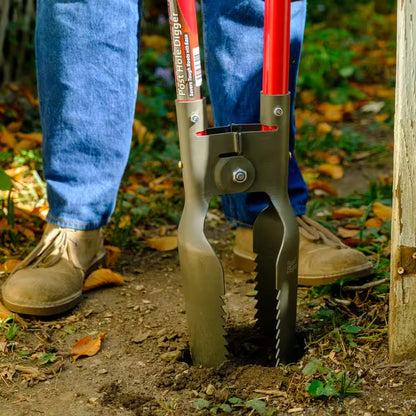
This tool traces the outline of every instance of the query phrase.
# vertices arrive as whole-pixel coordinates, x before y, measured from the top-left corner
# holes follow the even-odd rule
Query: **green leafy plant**
[[[11,316],[5,319],[0,320],[0,330],[5,336],[8,341],[13,341],[19,332],[20,326],[15,323],[15,319],[14,315],[11,315]]]
[[[250,410],[261,416],[271,416],[275,413],[275,409],[270,408],[266,402],[262,398],[257,399],[245,400],[235,396],[233,396],[228,399],[226,403],[216,404],[208,400],[204,399],[198,399],[194,400],[194,406],[201,410],[207,409],[210,413],[215,414],[223,412],[224,413],[232,413],[234,409],[241,409],[245,408]]]
[[[4,170],[0,168],[0,191],[10,191],[12,186],[12,184],[11,180],[8,175],[4,172]]]
[[[347,370],[337,372],[329,368],[324,366],[321,360],[314,358],[312,358],[305,366],[302,371],[303,374],[309,376],[314,376],[314,379],[306,383],[306,391],[311,394],[311,396],[315,398],[330,397],[337,397],[344,398],[349,395],[363,393],[358,388],[360,380],[350,378]]]
[[[53,353],[43,353],[38,359],[38,361],[39,365],[43,365],[57,361],[58,357]]]

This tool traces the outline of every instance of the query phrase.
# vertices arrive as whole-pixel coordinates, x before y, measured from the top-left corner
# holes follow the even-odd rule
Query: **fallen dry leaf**
[[[121,216],[120,220],[118,224],[118,228],[128,228],[131,224],[131,216],[127,214],[122,216]]]
[[[14,149],[16,153],[20,153],[23,150],[28,150],[36,148],[38,145],[35,141],[27,140],[23,140],[16,144],[16,145],[14,148]]]
[[[114,284],[124,284],[125,282],[122,276],[118,273],[112,271],[112,270],[105,268],[100,268],[91,273],[86,279],[84,283],[83,292],[88,291],[105,285]]]
[[[41,381],[46,379],[46,375],[36,367],[31,367],[19,365],[15,365],[15,369],[20,372],[23,373],[23,377],[28,381]]]
[[[378,175],[378,180],[381,184],[386,185],[392,185],[393,181],[393,179],[392,175],[380,175],[379,177]]]
[[[5,172],[7,175],[17,181],[21,181],[23,178],[25,173],[29,171],[29,167],[27,166],[20,166],[22,167],[12,168],[6,169]]]
[[[383,204],[377,202],[372,204],[372,208],[375,215],[380,218],[384,220],[388,220],[391,219],[392,215],[392,208]]]
[[[22,121],[16,121],[8,124],[7,129],[10,132],[15,132],[19,131],[22,126]]]
[[[0,265],[0,272],[4,272],[9,273],[22,261],[20,260],[7,260],[6,262]]]
[[[105,246],[106,254],[106,267],[110,269],[114,267],[118,260],[120,256],[121,252],[120,248],[111,245],[107,245]]]
[[[318,107],[319,112],[321,112],[327,121],[335,122],[340,121],[343,119],[344,110],[344,106],[342,105],[335,105],[328,102],[323,102],[325,103],[321,103]]]
[[[16,137],[23,140],[29,140],[34,142],[38,144],[42,144],[42,133],[22,133],[18,132],[20,133],[16,133]]]
[[[16,140],[13,134],[11,133],[3,126],[0,132],[0,143],[1,143],[5,144],[8,148],[12,149],[14,148],[16,144]]]
[[[159,251],[168,251],[176,249],[178,246],[177,236],[165,236],[161,237],[149,238],[145,240],[146,245],[151,248],[155,249]]]
[[[13,381],[13,377],[16,371],[15,367],[13,364],[9,363],[0,363],[0,378],[3,380],[12,382]]]
[[[337,195],[337,191],[327,182],[323,181],[314,181],[307,184],[308,186],[309,191],[320,190],[324,191],[330,195],[336,196]]]
[[[0,304],[0,319],[6,319],[12,315],[14,314],[6,308],[1,302]]]
[[[357,247],[360,243],[360,239],[358,238],[348,238],[343,240],[343,243],[351,247]],[[363,244],[367,242],[367,240],[362,238],[361,243],[363,243]]]
[[[151,35],[142,35],[142,37],[141,37],[144,47],[148,48],[149,49],[153,49],[158,52],[167,52],[168,50],[169,42],[168,44],[168,39],[166,37],[155,34]]]
[[[332,212],[332,216],[334,219],[353,218],[358,218],[363,216],[364,212],[360,209],[356,208],[345,207],[343,208],[337,209],[333,211]]]
[[[368,219],[365,223],[365,227],[368,228],[373,228],[380,229],[384,223],[383,219],[379,217],[375,217]]]
[[[315,153],[315,157],[320,160],[326,162],[327,164],[334,165],[340,165],[342,161],[345,157],[345,154],[344,156],[340,150],[340,152],[336,151],[319,151]]]
[[[321,122],[317,124],[317,133],[321,136],[323,136],[332,131],[332,127],[329,123],[325,122]]]
[[[82,338],[72,346],[71,353],[75,362],[80,356],[92,356],[96,354],[100,349],[101,345],[101,341],[106,335],[110,331],[106,331],[97,335],[99,336],[95,339],[92,339],[88,336]]]
[[[310,168],[302,168],[302,176],[306,183],[312,182],[318,179],[319,175],[319,173],[314,170]]]
[[[337,165],[328,163],[321,165],[317,167],[318,172],[325,174],[333,178],[334,179],[340,179],[343,177],[344,173],[342,166]]]
[[[337,235],[343,238],[350,238],[354,237],[358,234],[359,230],[353,229],[348,229],[343,227],[339,227],[337,230]]]

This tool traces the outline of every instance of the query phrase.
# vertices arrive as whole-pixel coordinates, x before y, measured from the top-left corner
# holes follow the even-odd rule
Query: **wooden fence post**
[[[408,358],[416,359],[416,0],[397,0],[397,46],[396,91],[394,145],[393,207],[392,226],[390,303],[389,326],[389,344],[390,360],[394,362]]]

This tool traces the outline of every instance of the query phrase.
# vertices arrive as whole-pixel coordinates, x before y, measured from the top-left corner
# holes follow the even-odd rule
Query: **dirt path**
[[[202,414],[264,415],[280,414],[319,415],[347,414],[352,415],[413,415],[416,409],[416,363],[409,363],[393,366],[387,363],[387,335],[356,344],[341,342],[334,349],[329,340],[335,333],[315,317],[322,306],[335,301],[326,295],[314,297],[304,288],[299,289],[298,324],[307,344],[303,357],[293,365],[274,368],[273,363],[273,349],[258,333],[254,326],[253,276],[232,269],[232,229],[222,221],[216,223],[211,235],[211,242],[220,255],[225,267],[227,291],[227,327],[230,338],[231,359],[217,369],[201,369],[190,364],[184,307],[177,253],[146,251],[140,254],[124,251],[116,268],[126,279],[125,285],[87,292],[81,305],[70,314],[51,321],[30,321],[27,328],[18,332],[14,346],[3,339],[0,343],[0,416],[42,415],[55,416],[64,414],[71,416],[96,415],[175,415],[184,416]],[[313,399],[304,387],[313,377],[302,372],[306,364],[316,359],[325,362],[334,377],[344,371],[348,378],[359,383],[360,394],[346,394],[346,398]],[[375,160],[369,168],[355,164],[347,170],[346,179],[337,182],[338,191],[344,195],[354,190],[364,190],[363,169],[373,178],[386,171],[386,160]],[[74,343],[84,336],[96,337],[107,330],[100,352],[94,356],[73,361],[69,354]],[[356,309],[348,309],[348,313],[386,315],[387,305],[369,305],[357,302]],[[54,362],[42,364],[46,356]],[[338,307],[345,309],[341,301]]]
[[[411,415],[416,407],[416,390],[415,363],[409,363],[395,367],[387,364],[386,339],[374,345],[345,351],[352,366],[360,377],[362,394],[341,399],[312,400],[305,390],[306,379],[301,370],[312,355],[319,356],[319,350],[325,347],[316,342],[325,333],[309,333],[311,343],[300,361],[291,366],[273,368],[270,352],[254,329],[254,299],[248,295],[253,288],[252,276],[232,270],[229,240],[232,234],[227,225],[221,225],[223,234],[227,235],[227,241],[213,241],[221,253],[226,269],[228,320],[229,331],[233,336],[231,361],[216,369],[202,369],[191,366],[189,360],[183,299],[176,251],[167,253],[147,252],[139,256],[132,253],[126,253],[117,267],[127,280],[126,285],[89,292],[79,307],[71,314],[56,320],[40,323],[18,340],[12,360],[6,360],[4,354],[0,361],[0,375],[3,380],[0,392],[0,414],[5,416],[42,415],[54,416],[63,414],[76,416],[89,415],[180,415],[213,414],[208,409],[200,410],[195,404],[200,406],[209,402],[208,408],[228,404],[216,413],[237,415],[288,414],[319,415],[336,414],[367,415],[384,414]],[[86,335],[93,337],[106,330],[110,331],[104,339],[101,350],[97,355],[74,362],[66,355],[77,340]],[[299,289],[299,327],[308,330],[313,313],[319,305],[305,299],[307,289]],[[41,352],[61,353],[61,357],[54,363],[39,366],[36,358]],[[10,361],[26,367],[36,367],[39,373],[25,374],[17,369],[12,382],[6,378],[13,370]],[[255,412],[253,406],[260,401],[268,406]],[[33,358],[21,359],[25,350]]]

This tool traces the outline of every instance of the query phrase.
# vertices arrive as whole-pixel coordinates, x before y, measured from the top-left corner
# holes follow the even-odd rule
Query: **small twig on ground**
[[[355,291],[364,290],[381,285],[382,284],[389,282],[389,278],[385,278],[380,280],[367,283],[363,285],[357,286],[345,286],[341,289],[344,291]]]
[[[338,304],[344,305],[346,306],[350,306],[352,302],[348,300],[344,299],[342,299],[334,298],[334,301]]]

